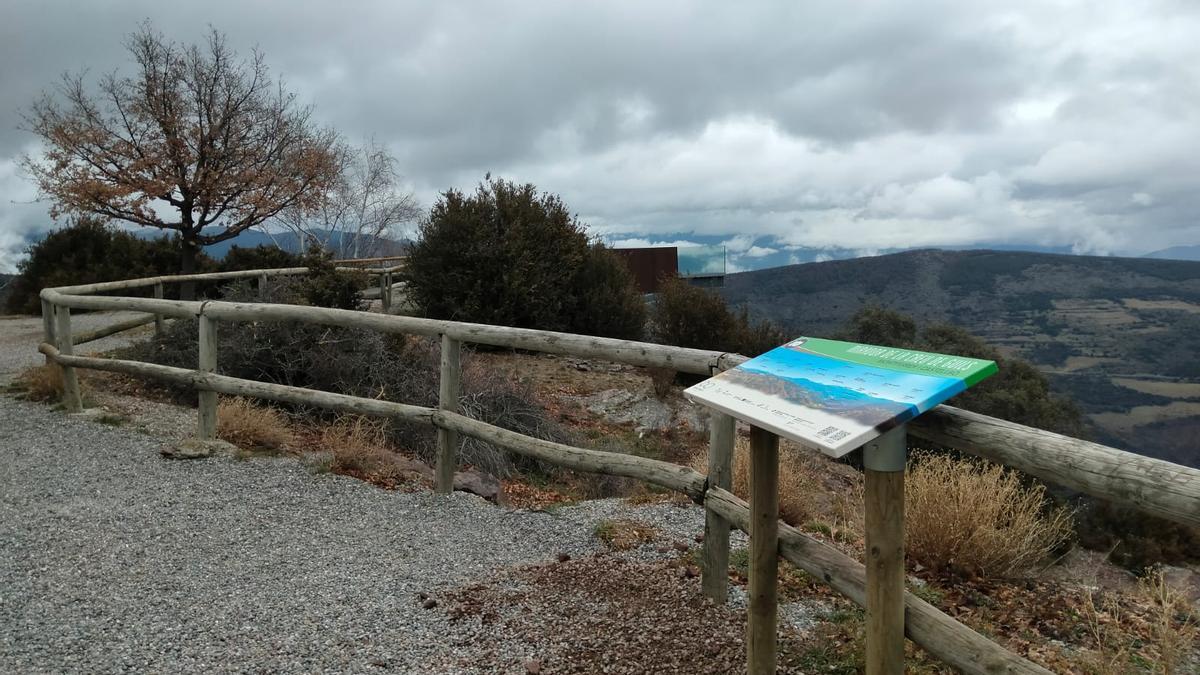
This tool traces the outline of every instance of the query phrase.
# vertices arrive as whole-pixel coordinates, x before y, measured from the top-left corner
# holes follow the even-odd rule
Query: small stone
[[[558,554],[557,558],[558,562],[563,563],[567,562],[567,561],[571,560],[571,556],[564,552]]]
[[[424,592],[418,592],[417,595],[418,598],[421,602],[429,598],[428,594]]]
[[[694,537],[694,541],[697,543],[703,543],[704,539],[704,534],[702,533],[700,534],[699,534]]]
[[[436,600],[432,598],[428,598],[422,603],[422,607],[427,610],[435,608],[438,604]]]
[[[221,440],[208,440],[189,438],[174,444],[163,445],[160,451],[162,456],[169,459],[195,459],[208,457],[217,454],[231,454],[237,451],[236,446]]]
[[[685,552],[689,550],[689,546],[686,542],[680,541],[676,541],[673,545],[675,549],[681,552]]]
[[[528,659],[524,664],[527,675],[537,675],[541,673],[542,664],[541,664],[540,660],[534,659]]]
[[[693,565],[689,565],[683,569],[684,573],[683,575],[689,579],[694,579],[700,575],[700,568]]]
[[[666,546],[661,546],[657,547],[656,551],[661,554],[665,554],[669,552],[670,548]]]

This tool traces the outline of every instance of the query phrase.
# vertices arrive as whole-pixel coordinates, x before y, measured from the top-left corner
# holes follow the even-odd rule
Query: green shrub
[[[1142,513],[1134,508],[1083,496],[1078,510],[1077,529],[1080,545],[1092,550],[1110,552],[1110,560],[1139,574],[1158,564],[1180,565],[1200,560],[1200,529]]]
[[[337,270],[330,252],[319,249],[314,249],[298,260],[310,271],[298,282],[298,294],[304,303],[314,306],[358,310],[366,309],[362,293],[369,280],[366,272],[342,272]]]
[[[861,310],[850,320],[846,330],[838,335],[839,339],[869,344],[929,351],[992,360],[998,364],[999,372],[949,401],[953,405],[975,412],[1038,428],[1078,437],[1085,437],[1081,414],[1073,402],[1051,393],[1048,379],[1032,365],[1020,358],[1003,356],[998,350],[977,337],[958,327],[946,324],[935,324],[918,332],[916,322],[910,317],[878,306],[870,306]]]
[[[42,288],[100,282],[177,273],[180,255],[176,241],[170,238],[144,239],[113,227],[95,218],[81,217],[67,227],[54,231],[27,249],[27,257],[18,264],[19,275],[10,283],[11,289],[7,302],[7,310],[16,313],[34,314],[40,312],[39,294]],[[205,256],[200,262],[206,268],[211,267],[211,261]]]
[[[558,196],[537,192],[533,184],[518,185],[498,178],[479,185],[474,194],[467,195],[455,190],[446,191],[432,208],[411,248],[404,277],[411,299],[427,317],[627,338],[641,338],[645,310],[630,275],[602,245],[590,243],[581,223],[570,212]]]
[[[219,271],[233,271],[286,268],[303,266],[302,257],[272,245],[260,245],[253,247],[247,247],[233,246],[218,265]]]
[[[686,281],[677,278],[664,280],[652,312],[652,329],[656,340],[661,343],[693,348],[714,350],[756,356],[786,342],[789,338],[781,329],[766,321],[753,324],[746,309],[735,312],[730,310],[722,297],[715,292],[690,285]]]

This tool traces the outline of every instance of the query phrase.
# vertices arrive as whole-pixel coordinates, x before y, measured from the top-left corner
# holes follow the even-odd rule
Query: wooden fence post
[[[388,283],[388,279],[389,275],[385,272],[380,272],[379,277],[379,281],[380,295],[382,311],[387,314],[390,310],[390,287]]]
[[[265,302],[267,298],[268,277],[266,273],[259,274],[258,283],[258,294],[260,302]]]
[[[747,675],[767,675],[776,673],[777,650],[776,639],[777,617],[778,495],[778,437],[769,431],[752,426],[750,452],[750,516],[749,607],[747,626]]]
[[[863,451],[865,471],[865,505],[867,601],[866,606],[866,671],[868,675],[904,675],[904,473],[906,458],[906,429],[902,426],[888,432],[865,445]]]
[[[442,333],[441,342],[439,408],[452,412],[458,412],[458,401],[461,385],[461,342]],[[450,494],[453,490],[453,479],[457,465],[457,449],[459,437],[457,431],[438,428],[437,433],[438,451],[436,465],[435,491],[439,494]]]
[[[155,335],[161,337],[164,331],[164,319],[162,314],[155,314],[154,327],[155,325]],[[154,287],[153,294],[154,299],[164,299],[164,288],[162,282],[157,282]]]
[[[55,335],[55,306],[44,298],[40,299],[43,324],[43,342],[57,346]],[[48,364],[52,363],[52,359],[47,355],[44,362]]]
[[[726,603],[728,592],[729,545],[730,523],[714,511],[706,507],[703,552],[702,587],[704,594],[719,604]],[[732,490],[732,463],[735,441],[736,421],[732,416],[710,409],[710,442],[708,456],[708,486]]]
[[[60,353],[68,356],[73,354],[73,347],[70,308],[66,306],[55,306],[53,312],[56,318],[54,334],[57,341],[57,347]],[[69,413],[81,412],[83,408],[80,389],[75,369],[68,366],[60,365],[64,386],[64,403]]]
[[[215,371],[217,363],[217,351],[216,320],[202,315],[199,318],[199,353],[197,371],[204,373],[210,373]],[[217,424],[217,412],[218,396],[215,391],[199,390],[198,395],[198,422],[197,437],[203,440],[211,440],[216,438]]]

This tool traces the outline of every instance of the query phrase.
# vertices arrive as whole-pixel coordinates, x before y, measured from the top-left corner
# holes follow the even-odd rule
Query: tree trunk
[[[198,254],[199,252],[199,244],[195,240],[190,238],[185,235],[182,239],[181,244],[181,273],[186,275],[195,273]],[[186,301],[191,301],[195,299],[195,281],[185,281],[180,284],[180,299]]]

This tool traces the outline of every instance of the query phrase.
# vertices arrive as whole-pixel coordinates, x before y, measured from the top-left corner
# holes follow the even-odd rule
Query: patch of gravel
[[[37,346],[43,339],[43,326],[41,317],[7,316],[0,319],[0,384],[6,383],[22,370],[44,363],[44,356],[37,351]],[[143,315],[139,312],[116,311],[72,314],[72,330],[76,333],[95,329]],[[79,354],[99,353],[127,345],[148,335],[154,329],[151,325],[77,346],[74,351]]]
[[[158,456],[162,441],[133,431],[68,417],[43,406],[0,398],[0,672],[376,672],[384,668],[405,672],[477,673],[556,649],[553,634],[538,638],[539,623],[497,635],[427,604],[528,564],[558,568],[560,555],[586,560],[597,554],[642,576],[628,584],[655,584],[656,570],[671,569],[682,589],[658,610],[647,601],[642,626],[651,628],[699,598],[697,580],[680,573],[679,551],[659,544],[613,556],[593,536],[597,522],[627,516],[659,527],[665,541],[693,542],[703,528],[703,511],[697,507],[604,500],[544,512],[503,510],[472,495],[389,492],[347,477],[311,473],[300,460],[286,459],[169,461]],[[618,603],[610,603],[611,615],[593,617],[593,625],[641,645],[640,628],[620,627]],[[555,603],[571,616],[573,596],[549,585],[539,600],[510,611],[532,618],[532,607]],[[743,617],[736,602],[718,611]]]
[[[700,544],[696,539],[704,533],[704,510],[692,504],[657,503],[645,504],[632,504],[624,499],[599,499],[559,508],[555,511],[556,515],[585,527],[595,528],[596,524],[609,520],[631,519],[653,526],[661,535],[655,540],[621,553],[627,559],[642,562],[658,561],[668,557],[676,557],[682,552],[676,545],[685,545],[699,554]],[[749,540],[742,531],[734,530],[730,536],[731,548],[745,547]]]
[[[419,672],[435,659],[470,653],[469,642],[456,641],[443,616],[422,609],[416,593],[434,592],[511,565],[555,559],[561,551],[576,557],[600,550],[589,529],[581,523],[541,513],[503,511],[472,495],[387,492],[347,477],[310,474],[299,461],[285,459],[170,461],[159,458],[160,443],[146,436],[65,417],[46,408],[5,398],[0,404],[0,672],[250,671],[374,671],[384,666]]]

